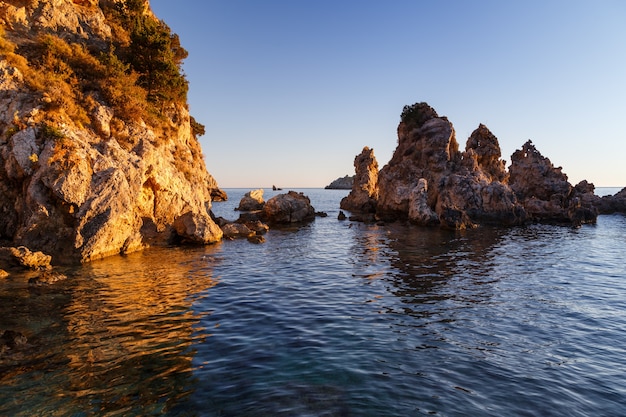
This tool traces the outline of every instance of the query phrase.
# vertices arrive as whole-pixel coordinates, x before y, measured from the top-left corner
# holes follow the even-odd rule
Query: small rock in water
[[[28,283],[35,286],[50,285],[63,280],[67,279],[66,275],[59,273],[46,271],[37,277],[29,279]]]

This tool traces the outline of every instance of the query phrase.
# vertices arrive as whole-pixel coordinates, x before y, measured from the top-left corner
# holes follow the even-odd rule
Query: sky
[[[472,131],[483,122],[498,139],[508,168],[511,154],[529,140],[556,166],[561,166],[573,185],[586,178],[597,186],[626,187],[626,2],[619,0],[580,1],[576,0],[477,1],[433,0],[151,0],[152,12],[178,34],[189,55],[182,67],[190,84],[188,98],[191,114],[207,128],[200,140],[208,169],[222,188],[293,187],[324,187],[336,178],[354,174],[353,159],[366,146],[373,148],[380,168],[389,161],[397,144],[396,130],[403,106],[425,101],[453,123],[461,150]]]

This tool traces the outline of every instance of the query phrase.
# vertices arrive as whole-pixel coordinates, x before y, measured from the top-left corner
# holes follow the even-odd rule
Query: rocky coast
[[[487,127],[481,124],[466,141],[465,150],[460,150],[452,123],[445,117],[440,117],[435,110],[426,103],[416,103],[403,109],[398,129],[398,145],[390,161],[380,171],[372,149],[366,147],[354,160],[356,175],[352,191],[341,203],[341,208],[353,212],[353,219],[368,221],[382,220],[386,221],[405,220],[415,224],[429,226],[435,225],[455,229],[474,228],[481,224],[518,225],[530,222],[547,222],[577,225],[595,222],[599,213],[626,212],[624,191],[614,196],[600,198],[594,194],[594,185],[584,180],[575,186],[569,183],[567,175],[539,152],[532,142],[528,141],[511,156],[511,165],[506,169],[497,138]]]
[[[24,268],[47,272],[50,265],[87,262],[112,255],[127,254],[154,245],[185,243],[210,244],[225,238],[245,237],[259,244],[270,225],[305,223],[324,213],[316,213],[307,196],[291,191],[264,202],[262,190],[252,190],[240,203],[241,216],[235,223],[214,217],[211,211],[212,202],[229,198],[206,168],[198,138],[205,130],[190,114],[186,100],[187,84],[180,67],[187,54],[174,33],[151,12],[149,1],[0,1],[0,262],[0,269]],[[398,145],[391,160],[380,170],[372,149],[365,147],[355,160],[355,175],[338,179],[326,188],[352,189],[340,207],[352,213],[353,220],[372,221],[404,220],[420,225],[463,229],[485,224],[516,225],[534,221],[579,224],[594,222],[598,214],[626,210],[626,192],[610,197],[596,197],[593,184],[583,181],[575,186],[529,141],[513,154],[507,171],[496,137],[482,124],[468,138],[464,150],[460,150],[452,124],[424,102],[404,107],[398,129]]]
[[[186,82],[177,67],[186,54],[167,26],[153,15],[147,2],[122,3],[102,1],[0,1],[0,21],[2,28],[0,47],[0,238],[13,247],[24,247],[50,255],[53,263],[85,262],[111,255],[133,252],[154,244],[182,241],[204,244],[220,241],[223,233],[210,217],[212,198],[227,198],[206,168],[197,137],[204,128],[190,116],[186,102]],[[142,49],[151,48],[160,63],[170,65],[168,72],[158,73],[144,68],[130,54],[141,54]],[[130,23],[132,16],[151,37],[165,39],[163,51],[150,44]]]

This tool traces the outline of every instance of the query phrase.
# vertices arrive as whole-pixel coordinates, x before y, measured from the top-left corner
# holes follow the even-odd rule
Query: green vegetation
[[[182,61],[188,56],[187,52],[180,44],[179,37],[171,32],[170,28],[162,21],[156,20],[144,13],[144,2],[140,0],[128,0],[124,2],[117,2],[113,8],[106,10],[108,18],[116,23],[120,27],[127,28],[128,35],[120,38],[116,46],[120,52],[118,56],[132,68],[138,75],[137,84],[146,89],[148,101],[157,107],[166,105],[173,102],[178,103],[185,102],[188,89],[188,84],[181,70]]]
[[[438,117],[436,112],[425,102],[417,103],[411,105],[405,105],[401,114],[401,121],[405,123],[409,124],[413,123],[419,127],[423,125],[427,121],[434,117]]]
[[[72,42],[52,34],[43,34],[26,39],[17,45],[6,37],[2,27],[0,27],[0,55],[21,72],[27,85],[33,90],[40,92],[47,111],[67,116],[80,126],[90,124],[90,115],[99,100],[113,108],[116,117],[126,121],[137,121],[142,120],[153,127],[166,128],[167,122],[164,115],[179,105],[186,105],[188,83],[181,70],[182,61],[187,57],[187,52],[180,44],[179,37],[163,22],[144,12],[144,0],[124,0],[101,4],[113,34],[112,40],[103,51],[102,44],[93,45]],[[200,135],[204,133],[204,127],[192,119],[193,134]]]

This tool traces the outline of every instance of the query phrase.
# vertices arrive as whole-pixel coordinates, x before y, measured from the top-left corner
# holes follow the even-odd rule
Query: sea
[[[26,336],[26,344],[0,351],[0,416],[445,416],[626,416],[626,216],[602,214],[596,224],[577,227],[536,224],[509,228],[487,227],[461,231],[417,227],[401,223],[367,224],[338,220],[339,204],[347,190],[298,189],[309,197],[316,210],[329,214],[305,225],[270,229],[261,245],[235,239],[204,247],[155,248],[62,270],[69,279],[49,286],[28,286],[28,273],[0,280],[0,333],[8,329]],[[214,214],[234,220],[239,216],[234,208],[247,189],[228,189],[229,201],[213,203]],[[265,200],[283,191],[264,190]],[[612,194],[620,189],[597,189],[597,193]]]

